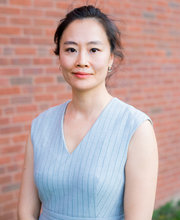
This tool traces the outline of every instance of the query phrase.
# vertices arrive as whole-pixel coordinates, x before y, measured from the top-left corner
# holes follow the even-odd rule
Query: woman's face
[[[65,29],[61,38],[60,45],[60,53],[59,58],[62,71],[63,75],[65,79],[70,85],[73,89],[80,90],[87,90],[95,88],[99,86],[105,86],[105,79],[107,75],[108,66],[112,66],[113,60],[113,54],[111,54],[110,45],[105,31],[103,27],[97,20],[92,18],[87,18],[89,19],[76,20],[69,24],[67,28]]]

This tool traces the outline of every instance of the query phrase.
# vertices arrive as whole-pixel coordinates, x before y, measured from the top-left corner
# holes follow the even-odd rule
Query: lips
[[[91,73],[81,72],[73,72],[73,74],[80,75],[93,75]]]
[[[74,74],[77,78],[82,79],[88,78],[91,77],[92,73],[82,72],[73,72],[73,76]]]

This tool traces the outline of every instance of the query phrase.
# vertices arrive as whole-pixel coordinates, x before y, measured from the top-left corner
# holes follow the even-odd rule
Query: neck
[[[113,97],[109,94],[105,86],[103,87],[105,88],[98,88],[93,90],[87,91],[81,91],[73,90],[72,88],[72,100],[70,108],[71,110],[69,111],[74,112],[78,112],[88,117],[89,116],[94,114],[92,113],[95,113],[102,110],[108,103]]]

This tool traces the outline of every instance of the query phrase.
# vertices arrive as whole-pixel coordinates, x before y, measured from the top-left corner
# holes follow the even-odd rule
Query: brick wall
[[[68,8],[72,7],[72,1],[54,0],[0,0],[0,220],[16,220],[16,213],[17,197],[19,190],[24,153],[24,149],[31,122],[36,115],[49,107],[63,102],[71,97],[71,90],[64,81],[58,68],[58,59],[53,54],[53,34],[60,18],[65,14]],[[108,0],[100,1],[96,2],[106,13],[110,14],[112,18],[117,20],[117,24],[122,31],[122,37],[126,59],[109,82],[109,91],[115,96],[126,102],[135,106],[148,114],[153,120],[159,148],[159,173],[156,202],[157,207],[180,193],[180,125],[180,72],[180,1],[152,0],[148,1],[138,0],[131,1],[125,0]],[[86,1],[76,1],[75,7],[82,4]],[[92,4],[96,1],[88,1]]]

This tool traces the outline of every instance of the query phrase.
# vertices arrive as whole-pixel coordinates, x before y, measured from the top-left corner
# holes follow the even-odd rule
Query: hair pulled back
[[[98,8],[96,8],[91,5],[87,5],[89,6],[84,6],[77,8],[76,8],[68,13],[65,18],[61,19],[59,24],[54,35],[54,41],[56,45],[55,49],[54,51],[55,55],[59,55],[60,47],[60,42],[62,35],[64,31],[70,23],[78,19],[94,18],[98,20],[103,26],[108,38],[110,44],[111,52],[112,53],[116,56],[123,60],[124,56],[122,52],[122,46],[120,36],[121,38],[121,34],[120,32],[112,20]]]

